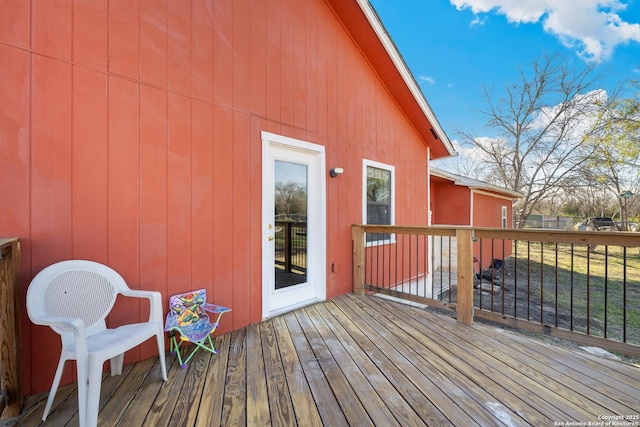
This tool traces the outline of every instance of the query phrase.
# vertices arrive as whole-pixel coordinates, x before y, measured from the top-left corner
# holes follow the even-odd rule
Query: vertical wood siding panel
[[[131,78],[137,80],[139,76],[139,0],[110,0],[109,5],[108,28],[108,40],[109,44],[108,49],[108,66],[109,72]]]
[[[107,193],[108,183],[108,144],[108,92],[107,78],[105,74],[80,67],[74,67],[73,80],[73,249],[73,258],[88,259],[103,263],[108,261],[107,243],[108,207]]]
[[[167,87],[167,20],[168,0],[140,0],[140,44],[141,46],[139,58],[140,80],[146,83],[163,88]]]
[[[0,170],[0,192],[4,204],[13,209],[3,209],[0,214],[0,235],[7,236],[11,235],[24,236],[28,235],[29,227],[29,175],[30,143],[30,80],[31,74],[29,54],[22,50],[0,44],[0,61],[3,65],[0,69],[0,97],[3,101],[0,107],[0,153],[2,153],[2,166]],[[28,255],[23,246],[22,260],[28,261]]]
[[[214,105],[214,135],[213,156],[214,160],[213,177],[213,191],[214,199],[213,226],[214,230],[213,237],[214,245],[213,249],[214,287],[213,298],[215,303],[235,309],[233,305],[233,273],[231,268],[232,262],[232,245],[234,237],[232,228],[234,183],[232,173],[233,151],[232,153],[233,142],[232,115],[231,110]],[[233,316],[221,325],[221,332],[233,329]]]
[[[33,125],[31,160],[32,173],[31,180],[31,199],[32,215],[31,219],[32,237],[41,243],[33,248],[34,264],[38,271],[50,263],[67,258],[71,255],[71,66],[63,62],[40,56],[33,56],[33,64],[32,127]]]
[[[168,104],[168,169],[167,173],[168,195],[168,281],[169,295],[180,293],[192,290],[191,274],[192,258],[191,252],[192,244],[192,211],[191,207],[192,173],[191,102],[189,98],[169,93]]]
[[[103,71],[107,71],[108,49],[108,30],[107,26],[108,8],[108,0],[74,0],[73,5],[73,59],[74,63],[83,65],[95,70]]]
[[[29,237],[33,240],[32,251],[32,270],[34,275],[49,264],[71,257],[72,250],[71,231],[71,65],[42,56],[33,56],[32,101],[31,176],[31,233]],[[49,389],[55,370],[55,363],[39,363],[43,360],[38,357],[31,361],[32,377],[32,386],[39,390]],[[60,337],[48,328],[32,327],[31,348],[48,348],[54,354],[60,350]],[[68,371],[63,380],[72,381],[72,374]]]
[[[191,92],[193,97],[210,102],[213,100],[213,39],[212,35],[213,25],[213,3],[209,0],[193,0],[192,13],[192,43]]]
[[[345,141],[347,137],[347,124],[352,103],[351,94],[351,88],[348,86],[350,79],[349,75],[354,72],[351,66],[351,60],[346,53],[346,43],[351,42],[341,30],[338,34],[338,39],[335,50],[336,60],[335,64],[336,76],[336,103],[335,105],[337,118],[337,136],[339,141]]]
[[[306,119],[307,113],[307,95],[306,91],[307,87],[307,70],[306,53],[307,49],[306,30],[307,24],[305,11],[307,2],[302,2],[296,1],[291,3],[293,8],[293,101],[293,124],[299,128],[306,128],[307,123]]]
[[[266,113],[266,85],[267,29],[266,15],[267,5],[263,0],[252,0],[250,8],[250,31],[251,35],[250,56],[250,80],[249,85],[250,91],[250,111],[254,114],[264,117]]]
[[[7,0],[0,0],[0,9],[3,13],[0,13],[0,42],[8,45],[26,49],[30,48],[31,1],[27,0],[23,1]]]
[[[280,12],[280,60],[281,64],[280,81],[280,88],[281,92],[280,101],[280,118],[282,123],[289,125],[294,124],[294,75],[295,71],[294,56],[294,43],[293,30],[294,26],[293,17],[291,6],[295,0],[283,0],[283,6]]]
[[[337,46],[338,40],[337,33],[342,30],[337,23],[330,21],[325,29],[327,42],[324,54],[327,60],[327,135],[333,138],[337,138],[338,118],[338,86],[337,79],[339,78],[337,68]]]
[[[328,64],[328,56],[331,50],[329,46],[329,42],[327,32],[327,17],[332,16],[326,7],[322,7],[317,11],[316,32],[316,58],[317,78],[312,84],[316,85],[317,95],[317,100],[316,115],[318,134],[324,137],[328,136],[328,75],[329,71]]]
[[[67,61],[71,61],[72,19],[72,0],[52,0],[48,1],[34,1],[32,4],[32,48],[34,52],[47,56]]]
[[[108,198],[108,264],[118,272],[133,290],[139,288],[139,139],[139,84],[112,75],[109,80]],[[108,319],[108,325],[112,327],[140,320],[141,316],[140,312],[141,302],[128,298],[118,300]],[[127,364],[139,359],[140,355],[139,349],[133,349],[125,354],[125,363]]]
[[[304,90],[306,94],[306,106],[305,110],[306,114],[305,121],[307,129],[311,132],[318,133],[318,81],[319,77],[318,68],[318,56],[317,45],[318,41],[317,28],[318,3],[310,2],[305,2],[305,37],[306,41],[305,56],[305,60],[306,66],[304,72],[306,77]]]
[[[233,103],[234,109],[245,112],[249,110],[251,98],[250,91],[250,69],[251,41],[250,18],[250,9],[249,0],[233,0],[233,30],[232,34],[233,58]]]
[[[281,112],[280,108],[281,102],[281,84],[280,80],[281,72],[280,47],[280,15],[281,1],[273,1],[266,9],[266,67],[265,71],[266,85],[266,116],[270,119],[279,122],[281,117]]]
[[[231,219],[230,217],[233,234],[231,245],[233,256],[232,264],[233,274],[233,295],[234,309],[232,313],[235,325],[248,325],[251,320],[250,316],[251,310],[250,303],[251,275],[248,267],[251,265],[251,228],[252,220],[261,221],[261,210],[252,198],[251,185],[252,173],[250,167],[251,152],[250,127],[250,116],[239,112],[233,112],[233,133],[232,137],[233,155],[232,163],[233,195],[233,211]]]
[[[232,0],[216,0],[214,3],[214,23],[213,27],[214,35],[213,41],[214,45],[214,70],[213,74],[214,82],[214,103],[228,107],[232,106],[233,90],[233,71],[231,65],[233,62],[232,39],[233,32],[232,23]]]
[[[193,264],[192,272],[194,289],[205,288],[212,294],[213,272],[212,264],[213,258],[213,214],[214,208],[212,176],[213,170],[213,110],[211,104],[193,100],[192,107],[192,130],[193,150],[192,155],[193,163],[192,204],[193,226],[193,240],[192,244]]]
[[[179,94],[186,95],[190,95],[191,91],[191,71],[192,43],[191,0],[182,0],[180,1],[169,1],[168,6],[168,42],[167,40],[168,51],[167,55],[168,67],[167,75],[168,81],[168,89]]]
[[[155,290],[162,292],[164,304],[168,300],[167,277],[167,242],[168,238],[167,183],[167,93],[159,89],[141,85],[140,90],[140,255],[140,289]],[[158,352],[152,339],[141,350],[141,357],[151,357]]]

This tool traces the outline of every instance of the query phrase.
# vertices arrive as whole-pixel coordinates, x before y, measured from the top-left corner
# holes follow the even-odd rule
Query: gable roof
[[[433,158],[440,158],[458,155],[451,142],[441,126],[413,76],[375,11],[368,0],[326,0],[382,81],[391,95],[396,101],[425,143],[429,147]]]
[[[453,183],[455,185],[467,187],[473,190],[480,190],[498,195],[499,196],[504,196],[515,199],[523,198],[524,194],[516,191],[497,186],[481,181],[469,178],[442,170],[436,168],[430,167],[430,176]],[[433,181],[437,182],[438,180],[433,180]]]

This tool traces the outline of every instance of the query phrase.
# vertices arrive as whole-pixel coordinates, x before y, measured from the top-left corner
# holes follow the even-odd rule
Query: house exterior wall
[[[161,291],[166,304],[169,295],[205,287],[211,300],[234,310],[223,319],[221,333],[261,320],[261,238],[261,131],[267,131],[325,146],[327,167],[342,166],[346,172],[335,179],[327,178],[327,297],[332,297],[351,291],[351,224],[362,222],[362,160],[368,159],[396,166],[396,224],[426,224],[427,148],[328,4],[320,0],[257,0],[96,0],[24,1],[0,0],[0,150],[2,154],[0,236],[18,236],[22,242],[21,287],[23,302],[29,282],[45,266],[64,259],[90,259],[110,265],[124,277],[131,287]],[[23,312],[24,391],[28,395],[50,388],[60,347],[58,335],[44,327],[32,325]],[[120,299],[108,320],[111,326],[146,319],[148,307]],[[153,342],[127,353],[125,364],[155,355]],[[74,371],[68,366],[62,383],[73,380]]]
[[[480,227],[502,228],[502,207],[506,205],[507,211],[507,228],[512,228],[512,201],[501,196],[495,196],[483,193],[474,192],[473,197],[473,227]],[[474,252],[479,260],[479,267],[486,268],[490,266],[494,258],[500,259],[504,259],[508,257],[512,254],[512,241],[505,241],[497,240],[492,242],[487,240],[482,242],[482,247],[479,242],[474,242]]]
[[[432,224],[437,225],[456,225],[469,226],[471,223],[471,208],[470,204],[471,198],[471,192],[468,187],[460,186],[448,182],[446,183],[433,183],[431,196],[432,204]]]

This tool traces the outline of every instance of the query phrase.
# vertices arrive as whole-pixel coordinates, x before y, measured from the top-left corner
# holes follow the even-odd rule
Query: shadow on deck
[[[640,367],[597,357],[581,351],[558,346],[479,323],[469,326],[458,324],[454,319],[429,311],[371,296],[347,295],[291,312],[215,338],[218,356],[200,352],[186,369],[180,369],[174,356],[167,356],[169,380],[162,384],[157,357],[127,367],[120,377],[106,377],[103,383],[99,426],[171,425],[176,426],[251,425],[345,425],[362,426],[366,425],[551,426],[556,422],[597,423],[610,416],[638,416],[640,412]],[[77,400],[75,384],[59,389],[47,425],[77,425]],[[18,425],[39,425],[46,398],[44,394],[28,398],[22,417],[9,423]]]

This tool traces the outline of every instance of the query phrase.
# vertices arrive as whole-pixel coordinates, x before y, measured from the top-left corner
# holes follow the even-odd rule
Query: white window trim
[[[372,167],[384,170],[390,171],[391,175],[391,202],[390,225],[395,225],[395,207],[396,203],[395,196],[396,195],[395,188],[395,166],[367,159],[363,159],[362,186],[362,195],[363,199],[362,208],[362,212],[363,224],[367,224],[367,168]],[[386,244],[395,243],[395,234],[391,234],[390,239],[368,242],[364,241],[366,246],[374,246]]]

